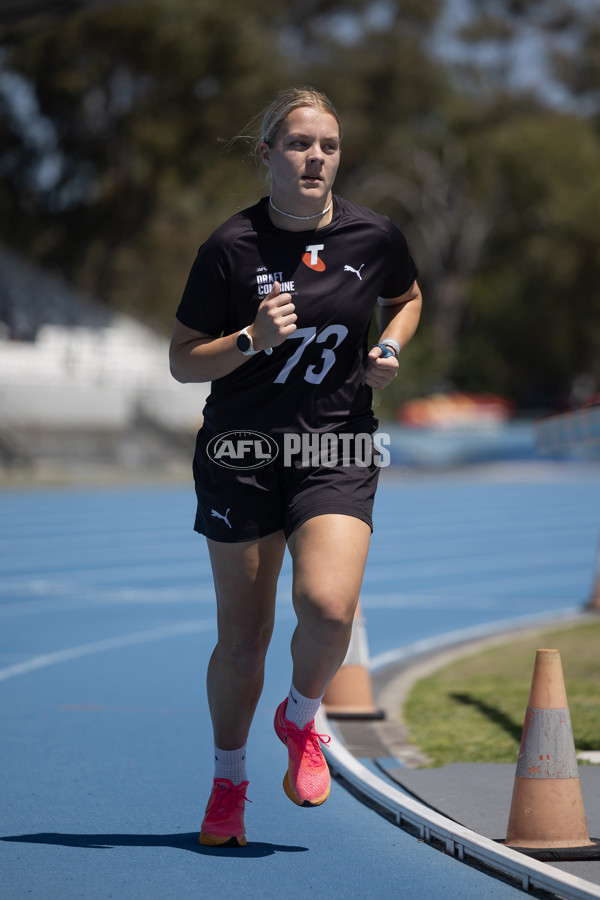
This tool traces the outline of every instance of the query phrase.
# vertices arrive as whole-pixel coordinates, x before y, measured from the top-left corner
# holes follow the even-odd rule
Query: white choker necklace
[[[269,197],[269,203],[272,209],[278,213],[285,216],[295,220],[310,220],[316,218],[321,217],[328,213],[332,206],[333,201],[331,200],[329,204],[325,209],[318,213],[313,215],[307,216],[299,216],[285,212],[281,210],[274,205],[271,197]]]

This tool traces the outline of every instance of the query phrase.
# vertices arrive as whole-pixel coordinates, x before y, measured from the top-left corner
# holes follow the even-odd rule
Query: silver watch
[[[253,340],[246,327],[244,328],[238,333],[236,340],[236,346],[244,356],[251,356],[260,352],[262,352],[254,348]],[[271,347],[269,347],[264,350],[265,354],[269,355],[273,352]]]
[[[236,343],[237,349],[245,356],[250,356],[260,352],[254,349],[253,340],[246,327],[244,328],[237,334]]]

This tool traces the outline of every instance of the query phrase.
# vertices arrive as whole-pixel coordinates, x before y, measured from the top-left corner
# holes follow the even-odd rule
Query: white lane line
[[[442,582],[444,587],[439,589],[440,594],[450,600],[457,594],[464,594],[508,597],[529,595],[530,600],[542,595],[569,594],[576,599],[582,588],[586,593],[592,580],[592,565],[585,570],[571,567],[568,571],[546,572],[541,568],[528,575],[521,573],[513,575],[496,576],[483,579],[456,578],[456,580],[443,582],[441,573],[432,573],[431,578],[424,574],[422,578],[404,578],[402,585],[409,593],[412,586],[410,581],[417,582],[415,593],[420,589],[426,589],[429,594]],[[365,577],[365,587],[371,592],[377,589],[378,582],[384,585],[400,581],[398,577],[379,578],[375,572]]]
[[[176,568],[181,577],[206,577],[210,571],[210,566],[200,566],[195,560],[187,559],[171,561],[158,559],[152,562],[133,561],[119,561],[114,558],[106,558],[103,562],[99,562],[97,556],[93,557],[93,564],[81,555],[76,563],[55,557],[55,565],[32,565],[13,556],[16,564],[12,567],[6,564],[0,569],[0,578],[4,581],[19,581],[24,577],[28,577],[77,580],[85,579],[100,585],[124,579],[149,582],[154,578],[163,576],[166,570]]]
[[[203,632],[216,628],[216,620],[193,620],[181,623],[115,637],[85,644],[50,653],[37,656],[18,664],[0,670],[0,682],[21,675],[53,665],[111,650],[188,634]]]
[[[464,589],[456,589],[456,597],[450,592],[436,594],[402,593],[361,593],[360,600],[364,613],[368,615],[368,611],[383,610],[401,610],[406,609],[423,610],[428,609],[451,610],[485,610],[504,609],[508,602],[516,608],[522,608],[531,607],[533,603],[544,603],[541,614],[548,612],[548,598],[532,598],[518,594],[508,597],[503,594],[497,596],[489,595],[484,596],[477,592],[472,596],[465,593]],[[573,598],[566,595],[562,598],[553,598],[553,603],[564,605],[570,604]]]
[[[511,570],[525,569],[552,564],[556,567],[586,563],[594,557],[597,549],[596,542],[581,540],[567,547],[563,541],[551,546],[536,546],[531,543],[520,542],[519,546],[509,550],[500,548],[496,545],[485,552],[476,549],[467,540],[450,551],[446,545],[439,547],[430,545],[428,549],[421,548],[421,554],[418,558],[410,544],[404,544],[401,558],[398,546],[394,552],[390,547],[384,554],[379,547],[371,553],[369,559],[370,564],[376,563],[375,569],[386,573],[397,572],[400,566],[403,574],[422,574],[426,565],[428,571],[440,571],[445,574],[477,572],[500,567],[506,569],[509,565]]]
[[[106,591],[87,589],[71,584],[66,585],[37,582],[12,585],[11,597],[16,599],[8,603],[3,603],[3,590],[0,585],[0,619],[13,618],[18,616],[47,614],[52,615],[58,612],[86,612],[92,609],[113,606],[157,604],[199,604],[214,603],[215,599],[214,590],[191,587],[187,589],[142,589],[128,588]],[[44,599],[28,599],[41,597]]]
[[[530,626],[546,628],[571,619],[579,620],[583,614],[580,607],[568,607],[544,614],[534,614],[505,619],[448,632],[420,640],[410,645],[383,652],[370,659],[370,669],[374,671],[424,653],[448,647],[452,645],[504,633]]]

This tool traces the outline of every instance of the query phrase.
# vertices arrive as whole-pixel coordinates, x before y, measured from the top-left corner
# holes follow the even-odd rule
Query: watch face
[[[243,353],[247,352],[252,346],[250,338],[247,334],[241,333],[237,336],[236,345],[239,350]]]

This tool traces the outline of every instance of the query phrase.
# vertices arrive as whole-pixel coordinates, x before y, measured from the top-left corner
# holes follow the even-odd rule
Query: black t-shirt
[[[283,291],[291,294],[297,316],[297,330],[269,355],[262,352],[249,358],[231,374],[213,381],[204,412],[204,422],[212,431],[257,429],[268,433],[354,431],[373,421],[371,389],[364,384],[369,323],[378,298],[393,298],[406,293],[418,274],[401,231],[389,218],[335,196],[332,223],[322,228],[294,233],[274,227],[268,215],[266,198],[233,216],[217,229],[199,249],[177,312],[178,321],[190,328],[214,336],[233,333],[253,322],[259,305],[277,279]]]

